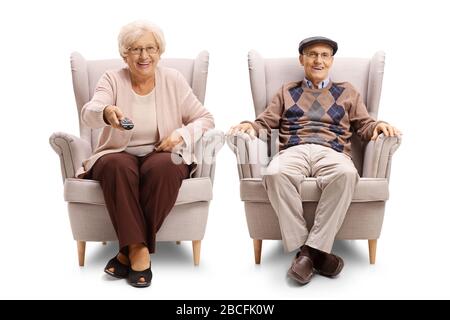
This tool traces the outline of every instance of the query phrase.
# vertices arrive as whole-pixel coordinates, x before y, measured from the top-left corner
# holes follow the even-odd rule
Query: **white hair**
[[[127,55],[129,47],[147,32],[151,32],[155,38],[156,42],[158,46],[160,56],[165,50],[165,40],[164,35],[161,29],[156,25],[150,22],[142,20],[138,20],[130,23],[122,27],[120,32],[118,38],[119,51],[122,58],[125,58]]]

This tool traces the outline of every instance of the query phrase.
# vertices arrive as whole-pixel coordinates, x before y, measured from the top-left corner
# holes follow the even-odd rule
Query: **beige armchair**
[[[72,53],[71,61],[73,84],[79,119],[80,134],[81,138],[61,132],[55,133],[50,137],[50,144],[59,156],[64,186],[64,198],[67,202],[70,221],[73,237],[77,241],[79,265],[84,266],[86,241],[98,241],[103,242],[117,240],[116,235],[104,203],[104,199],[100,184],[96,181],[79,179],[75,178],[76,171],[81,165],[82,161],[90,156],[97,143],[100,129],[92,129],[86,126],[80,119],[80,112],[84,104],[91,99],[97,82],[102,74],[108,69],[121,68],[125,63],[121,60],[99,60],[91,61],[85,60],[80,53]],[[192,241],[193,247],[194,264],[199,265],[201,240],[204,236],[207,220],[209,203],[212,198],[212,188],[214,179],[215,161],[216,154],[224,144],[224,136],[222,132],[217,130],[209,130],[202,137],[195,147],[195,153],[198,163],[198,168],[192,178],[184,180],[174,207],[157,234],[157,241]],[[160,60],[161,65],[174,68],[180,71],[185,77],[200,101],[204,102],[208,69],[209,54],[204,50],[194,59],[164,59]]]
[[[353,161],[361,177],[355,191],[353,199],[343,224],[337,235],[337,239],[367,239],[369,246],[369,259],[371,264],[375,264],[377,239],[379,238],[383,221],[386,202],[389,196],[388,190],[392,156],[401,143],[399,137],[386,137],[382,135],[377,140],[364,144],[357,137],[353,137],[352,144]],[[261,182],[261,170],[269,163],[271,156],[269,149],[275,150],[266,144],[268,143],[260,139],[251,139],[245,133],[234,136],[227,136],[227,143],[237,157],[240,182],[240,196],[244,204],[249,232],[254,244],[255,263],[259,264],[261,259],[262,239],[282,239],[277,217],[271,206],[266,192]],[[248,57],[248,61],[251,87],[256,117],[264,110],[283,83],[291,81],[298,81],[304,78],[303,68],[299,65],[298,57],[293,58],[265,59],[255,51],[250,51]],[[371,116],[377,118],[383,77],[385,56],[383,52],[377,52],[371,59],[343,58],[336,57],[331,72],[331,78],[335,81],[347,81],[353,84],[362,95]],[[306,178],[301,189],[305,216],[309,229],[313,223],[315,210],[321,193],[315,182],[315,178]]]

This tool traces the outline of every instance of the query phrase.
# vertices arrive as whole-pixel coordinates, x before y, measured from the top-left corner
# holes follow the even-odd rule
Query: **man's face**
[[[314,85],[318,84],[322,81],[328,78],[328,74],[334,60],[333,55],[333,51],[332,47],[326,44],[322,43],[313,44],[305,48],[299,58],[300,64],[304,67],[305,75],[308,80],[312,81]]]

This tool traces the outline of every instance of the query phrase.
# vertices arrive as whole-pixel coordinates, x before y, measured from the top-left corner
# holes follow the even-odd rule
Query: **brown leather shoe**
[[[313,262],[309,256],[299,254],[302,252],[298,252],[287,274],[289,277],[303,285],[309,283],[313,275]]]
[[[314,264],[314,269],[320,274],[324,276],[330,277],[334,277],[338,275],[342,270],[344,266],[344,262],[343,259],[336,255],[328,253],[309,247],[309,251],[313,251],[312,255],[312,259]]]

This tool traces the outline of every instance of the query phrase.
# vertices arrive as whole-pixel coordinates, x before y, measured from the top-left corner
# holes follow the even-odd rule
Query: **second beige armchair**
[[[386,202],[389,197],[389,180],[392,156],[400,144],[400,137],[386,137],[382,135],[376,140],[364,145],[358,138],[352,137],[352,159],[361,178],[358,184],[344,222],[337,235],[337,239],[368,239],[369,251],[369,262],[375,264],[377,242],[382,228]],[[274,154],[268,154],[269,147],[266,142],[259,139],[251,139],[245,133],[236,136],[227,136],[227,143],[235,154],[238,162],[238,170],[240,182],[240,195],[244,205],[249,233],[254,245],[255,262],[259,264],[261,260],[262,241],[282,239],[277,217],[270,203],[262,182],[261,169],[267,165]],[[249,74],[256,117],[264,110],[283,83],[302,80],[304,76],[303,69],[299,67],[297,58],[264,59],[257,51],[251,51],[248,56]],[[361,94],[371,116],[377,119],[383,77],[385,56],[383,52],[377,52],[371,59],[351,58],[335,58],[331,77],[335,82],[347,81],[353,84]],[[314,178],[308,178],[302,183],[301,194],[305,216],[309,229],[314,221],[314,215],[321,192],[317,186]]]

